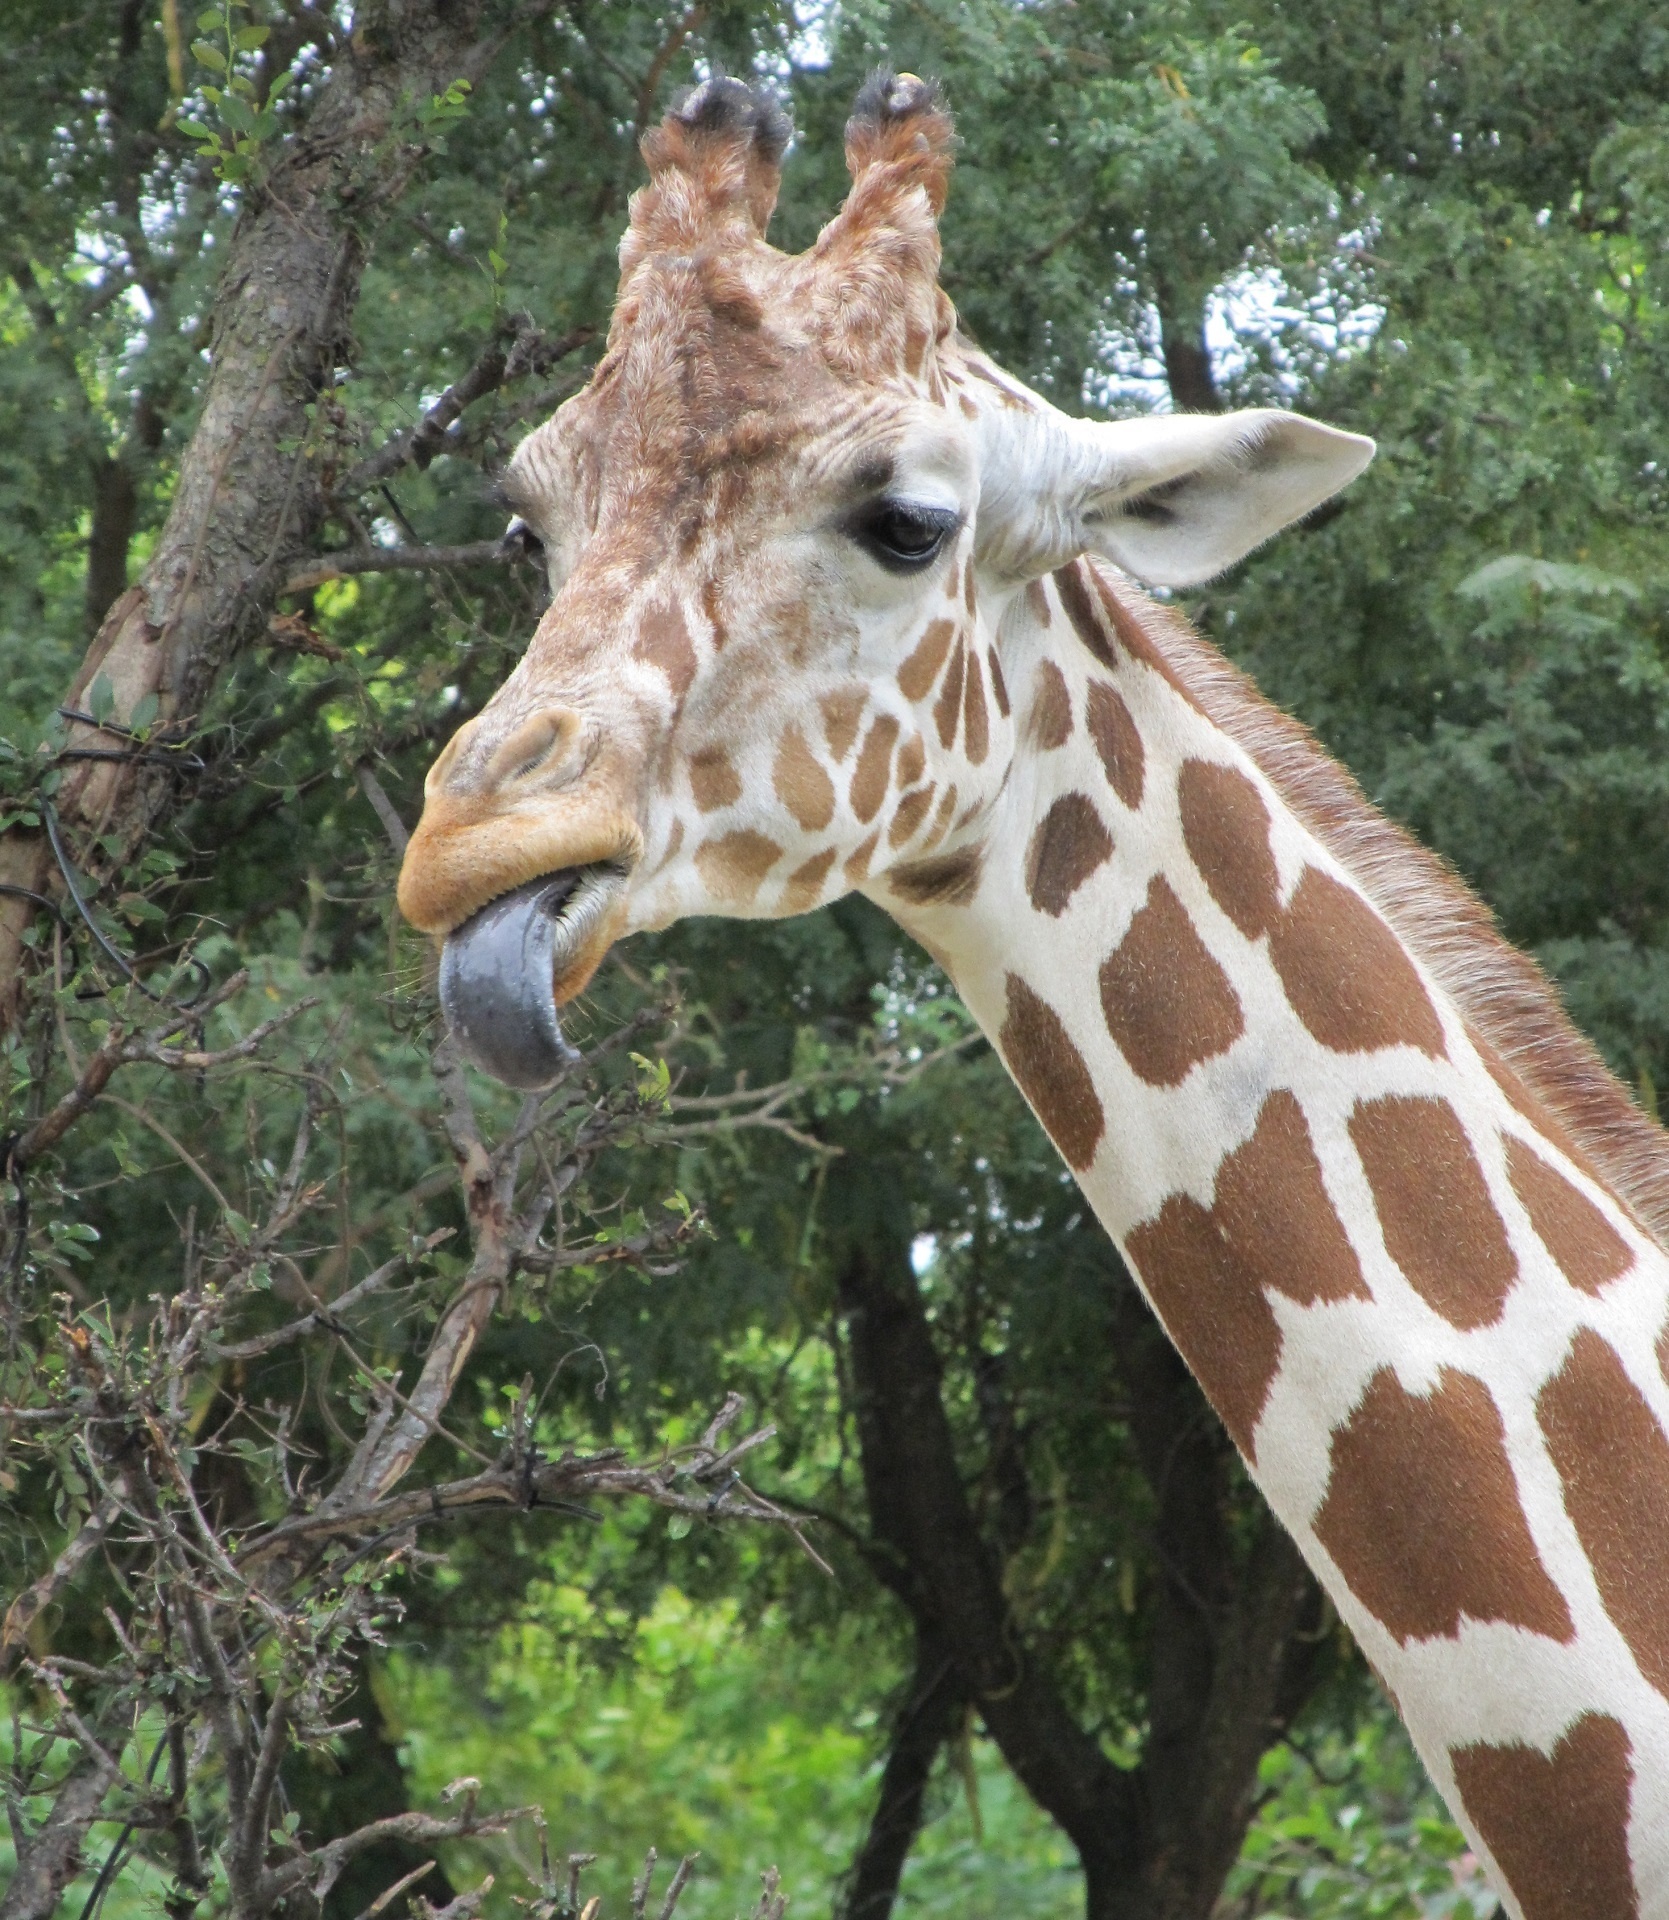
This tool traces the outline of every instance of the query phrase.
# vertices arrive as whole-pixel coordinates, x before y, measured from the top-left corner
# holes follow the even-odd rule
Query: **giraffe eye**
[[[922,506],[895,500],[883,500],[867,510],[854,529],[856,539],[883,567],[900,572],[918,570],[930,564],[960,524],[960,516],[952,510]]]

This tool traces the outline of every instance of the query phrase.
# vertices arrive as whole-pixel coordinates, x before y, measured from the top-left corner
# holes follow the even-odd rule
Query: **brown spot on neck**
[[[1413,964],[1390,928],[1359,894],[1315,867],[1306,868],[1291,902],[1270,933],[1270,953],[1290,1001],[1306,1028],[1323,1044],[1340,1052],[1370,1051],[1403,1043],[1440,1058],[1445,1050],[1441,1024]]]
[[[1045,660],[1039,667],[1035,678],[1032,702],[1023,727],[1023,733],[1028,742],[1045,751],[1059,749],[1072,734],[1074,723],[1072,701],[1065,678],[1054,662]]]
[[[956,736],[961,709],[964,677],[967,663],[967,650],[963,637],[958,633],[943,686],[932,710],[941,743],[947,748],[952,745]]]
[[[1071,792],[1056,799],[1035,828],[1027,852],[1025,871],[1028,894],[1035,909],[1057,919],[1065,910],[1075,892],[1112,855],[1113,843],[1092,801],[1083,793]]]
[[[734,803],[741,796],[742,784],[724,749],[720,747],[709,747],[692,754],[689,764],[689,776],[696,807],[703,813],[713,812]]]
[[[704,881],[716,896],[732,904],[745,905],[752,903],[763,880],[784,851],[777,843],[760,833],[744,829],[725,834],[699,847],[695,856],[695,864]]]
[[[884,713],[875,720],[861,749],[851,783],[850,798],[853,811],[859,822],[866,823],[873,819],[882,806],[887,793],[893,748],[900,730],[898,720]]]
[[[983,684],[983,676],[978,650],[970,646],[967,657],[964,709],[965,752],[970,763],[976,766],[983,763],[989,748],[989,719]]]
[[[1018,1085],[1068,1164],[1081,1173],[1092,1164],[1105,1128],[1104,1112],[1086,1064],[1054,1010],[1017,975],[1009,973],[1006,981],[1007,1009],[998,1044]]]
[[[1565,1508],[1580,1537],[1605,1606],[1648,1682],[1669,1698],[1669,1440],[1614,1350],[1596,1331],[1580,1330],[1561,1368],[1537,1395],[1537,1417],[1563,1484]]]
[[[1052,625],[1052,612],[1046,588],[1041,579],[1033,579],[1027,583],[1025,590],[1025,600],[1032,615],[1039,625],[1046,628]]]
[[[785,884],[782,899],[782,910],[787,915],[802,913],[815,906],[820,898],[824,883],[837,855],[837,848],[830,846],[808,859],[790,875]]]
[[[1107,668],[1117,668],[1117,659],[1104,628],[1087,581],[1087,570],[1080,561],[1074,563],[1053,573],[1054,585],[1070,623],[1089,652]]]
[[[936,786],[930,783],[904,795],[898,803],[887,835],[889,847],[897,848],[906,843],[918,829],[935,796]]]
[[[900,788],[911,788],[920,780],[925,769],[926,745],[924,738],[919,734],[911,734],[905,741],[898,753],[895,765],[895,779]]]
[[[991,679],[993,696],[1000,714],[1005,720],[1011,713],[1010,699],[998,654],[994,646],[988,646],[987,658]]]
[[[836,798],[833,782],[812,753],[798,727],[790,726],[782,736],[773,765],[773,787],[779,799],[802,829],[813,832],[827,827],[834,814]]]
[[[1626,1242],[1589,1198],[1532,1149],[1515,1138],[1507,1138],[1506,1153],[1509,1178],[1538,1235],[1570,1283],[1588,1294],[1596,1294],[1631,1267],[1634,1257]]]
[[[1236,769],[1191,759],[1183,765],[1179,778],[1179,804],[1184,837],[1189,855],[1219,907],[1246,938],[1256,939],[1274,924],[1280,912],[1278,875],[1270,840],[1269,813],[1254,783]]]
[[[1356,1105],[1348,1128],[1372,1190],[1386,1249],[1416,1292],[1453,1325],[1467,1331],[1496,1321],[1518,1276],[1517,1261],[1460,1118],[1445,1099],[1389,1096]]]
[[[1200,938],[1185,907],[1162,875],[1152,881],[1143,907],[1136,913],[1122,942],[1100,969],[1100,990],[1106,1025],[1134,1071],[1151,1085],[1178,1086],[1193,1067],[1229,1048],[1245,1029],[1240,1002],[1229,979]]]
[[[1086,723],[1110,785],[1122,803],[1133,810],[1140,806],[1144,784],[1145,756],[1140,735],[1123,697],[1108,682],[1091,681],[1086,695]]]
[[[1591,1711],[1580,1716],[1546,1756],[1530,1746],[1478,1744],[1452,1748],[1450,1758],[1463,1805],[1527,1920],[1638,1920],[1639,1904],[1629,1858],[1628,1831],[1633,1774],[1630,1741],[1621,1722]]]
[[[940,618],[930,623],[917,644],[898,671],[897,679],[901,692],[912,702],[922,700],[934,684],[956,631],[954,623],[948,619]]]
[[[1305,1304],[1368,1296],[1359,1263],[1329,1198],[1302,1111],[1295,1097],[1283,1089],[1266,1098],[1251,1138],[1225,1158],[1218,1171],[1210,1209],[1181,1193],[1170,1196],[1154,1219],[1134,1229],[1127,1249],[1161,1319],[1242,1453],[1252,1459],[1255,1429],[1280,1360],[1281,1335],[1266,1295],[1273,1288]]]
[[[656,604],[648,609],[642,617],[633,645],[633,654],[657,668],[668,680],[675,705],[681,703],[697,672],[697,658],[682,611],[675,606]]]
[[[868,690],[859,684],[825,693],[818,701],[831,757],[838,763],[843,762],[855,740],[869,699]]]
[[[845,859],[843,870],[853,885],[861,886],[868,877],[870,864],[880,839],[880,830],[876,829]]]
[[[1511,1623],[1564,1643],[1575,1633],[1565,1601],[1541,1561],[1522,1508],[1499,1413],[1484,1382],[1449,1367],[1441,1370],[1435,1390],[1426,1395],[1409,1394],[1389,1367],[1374,1373],[1358,1406],[1333,1438],[1328,1489],[1314,1523],[1317,1538],[1334,1560],[1355,1597],[1400,1641],[1457,1636],[1463,1618]]]

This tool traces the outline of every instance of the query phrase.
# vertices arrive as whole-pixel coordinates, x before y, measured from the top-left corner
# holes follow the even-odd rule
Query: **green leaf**
[[[106,673],[101,670],[95,676],[88,689],[87,697],[88,709],[98,721],[102,722],[108,719],[114,710],[115,704],[114,689]]]
[[[129,725],[132,730],[138,732],[145,731],[153,725],[158,715],[160,704],[158,696],[154,691],[146,694],[137,702],[129,719]]]
[[[673,1514],[667,1524],[668,1537],[675,1540],[685,1538],[691,1531],[693,1522],[690,1514],[679,1512]]]
[[[197,16],[196,23],[199,30],[206,33],[222,31],[226,25],[227,15],[222,8],[206,8]]]
[[[238,29],[234,36],[234,43],[238,51],[251,51],[263,46],[270,36],[270,27],[263,25],[250,25]]]
[[[227,59],[224,50],[205,40],[200,40],[193,43],[192,52],[195,58],[202,64],[218,72],[224,73],[227,69]]]

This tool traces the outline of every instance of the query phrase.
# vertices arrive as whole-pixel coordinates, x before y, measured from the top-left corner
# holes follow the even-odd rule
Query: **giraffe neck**
[[[1526,1916],[1669,1917],[1669,1260],[1618,1196],[1370,900],[1356,870],[1306,822],[1175,670],[1162,620],[1082,562],[1011,602],[999,638],[1021,734],[1011,777],[978,846],[947,857],[940,897],[886,903],[944,961],[1206,1391],[1264,1491],[1392,1693],[1436,1782]]]

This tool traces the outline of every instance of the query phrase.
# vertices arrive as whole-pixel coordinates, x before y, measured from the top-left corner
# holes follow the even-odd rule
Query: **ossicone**
[[[661,251],[692,251],[721,237],[741,241],[762,237],[778,195],[783,156],[794,129],[786,106],[767,88],[755,86],[720,72],[681,93],[659,125],[644,136],[642,150],[650,175],[649,184],[632,197],[630,227],[621,247],[622,266],[628,270],[647,253]]]
[[[938,81],[881,68],[874,70],[859,93],[845,131],[845,150],[848,168],[855,185],[873,168],[888,169],[894,190],[919,184],[925,191],[934,216],[941,212],[947,195],[954,143],[954,125]]]

